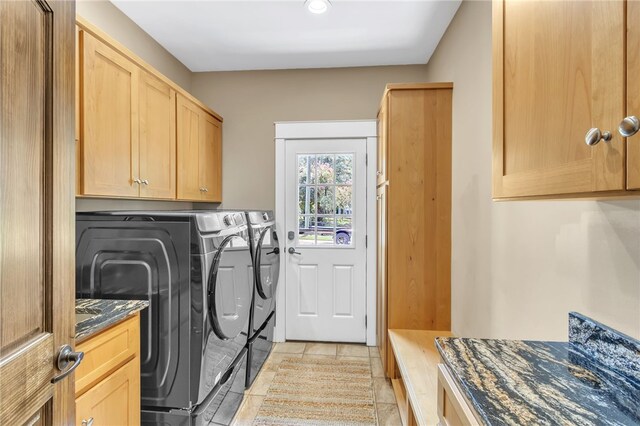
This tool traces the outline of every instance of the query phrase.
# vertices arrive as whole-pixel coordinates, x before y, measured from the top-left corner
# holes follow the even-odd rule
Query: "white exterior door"
[[[285,228],[286,319],[286,340],[299,340],[349,342],[366,342],[366,296],[367,292],[366,207],[366,154],[367,144],[366,139],[335,139],[287,140],[285,148],[286,161],[285,180]]]

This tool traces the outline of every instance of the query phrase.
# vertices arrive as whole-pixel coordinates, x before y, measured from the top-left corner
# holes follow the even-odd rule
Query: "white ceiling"
[[[304,6],[304,0],[247,0],[171,1],[111,0],[113,4],[128,16],[192,71],[214,71],[341,67],[427,63],[459,6],[460,0],[441,1],[427,0],[367,0],[333,0],[331,9],[323,15],[314,15]]]

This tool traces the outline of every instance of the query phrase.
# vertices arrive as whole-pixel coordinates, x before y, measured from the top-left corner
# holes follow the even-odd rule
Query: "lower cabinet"
[[[118,369],[78,398],[76,400],[76,424],[86,426],[93,424],[98,425],[136,425],[140,423],[140,396],[139,363],[138,359],[134,359]]]
[[[76,374],[76,426],[100,425],[140,425],[140,368],[139,313],[77,344],[77,350],[85,352],[85,357]]]
[[[437,407],[439,424],[443,426],[480,426],[481,424],[475,411],[467,402],[458,386],[455,382],[448,369],[444,364],[438,364]]]

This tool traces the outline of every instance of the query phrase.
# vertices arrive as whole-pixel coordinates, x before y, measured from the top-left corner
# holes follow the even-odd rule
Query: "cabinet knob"
[[[134,179],[133,182],[137,184],[141,184],[143,182],[138,178]]]
[[[626,116],[621,122],[618,127],[619,133],[624,137],[630,137],[636,134],[640,129],[640,120],[635,116]]]
[[[601,132],[600,128],[591,128],[587,133],[585,137],[585,143],[589,146],[593,146],[597,144],[602,140],[609,142],[612,138],[611,132],[607,131]]]
[[[149,181],[145,179],[140,182],[145,185],[149,185]]]
[[[92,417],[88,418],[90,419],[83,419],[81,423],[82,426],[92,426],[94,422],[94,418]]]
[[[380,171],[376,171],[376,175],[378,176],[382,175],[382,172]]]
[[[208,188],[204,187],[206,188],[203,188],[203,192],[208,192]]]

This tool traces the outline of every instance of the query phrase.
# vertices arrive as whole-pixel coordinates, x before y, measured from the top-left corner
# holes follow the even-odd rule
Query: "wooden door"
[[[388,124],[387,120],[388,120],[387,108],[388,102],[388,98],[385,94],[383,98],[378,116],[378,134],[377,157],[377,169],[376,173],[377,177],[377,185],[384,183],[387,179],[388,143],[388,136],[387,132]]]
[[[73,344],[75,326],[74,307],[74,244],[74,33],[75,3],[71,1],[1,1],[0,6],[0,127],[0,425],[14,425],[32,422],[60,425],[72,424],[74,416],[74,385],[72,376],[52,384],[51,380],[58,372],[55,365],[58,349],[63,344]]]
[[[202,189],[200,171],[200,155],[201,133],[204,129],[204,125],[201,122],[202,116],[200,108],[180,94],[177,94],[177,101],[177,198],[183,200],[201,200]]]
[[[640,3],[635,1],[627,2],[627,109],[626,114],[633,116],[640,117],[640,80],[638,77],[640,74]],[[627,189],[634,190],[640,190],[640,132],[632,136],[627,139]]]
[[[493,25],[494,119],[493,168],[493,194],[495,198],[592,193],[598,191],[622,190],[625,186],[625,142],[615,129],[624,115],[625,2],[577,1],[499,1],[494,1]],[[592,146],[585,145],[585,134],[593,127],[612,132],[612,140]]]
[[[140,196],[149,198],[172,199],[176,197],[176,93],[169,85],[157,79],[145,72],[141,71],[139,89],[139,143],[140,191]]]
[[[222,202],[222,146],[221,123],[216,118],[201,110],[201,122],[203,126],[200,150],[200,181],[203,187],[202,196],[203,200],[214,202]]]
[[[135,358],[117,370],[86,392],[76,400],[76,425],[80,426],[93,419],[94,425],[105,425],[132,426],[140,424],[140,411],[139,407],[140,393],[140,371],[137,365],[139,359]]]
[[[139,195],[139,176],[138,118],[139,70],[137,66],[112,48],[86,32],[82,30],[80,40],[82,45],[81,90],[82,113],[81,146],[82,165],[81,194],[98,196],[135,197]]]
[[[387,196],[387,184],[380,186],[377,190],[377,288],[377,343],[380,354],[383,367],[386,375],[388,370],[387,365],[388,354],[387,351],[388,342],[387,309],[387,278],[386,274],[387,264],[387,234],[386,230],[387,212],[386,200]]]

